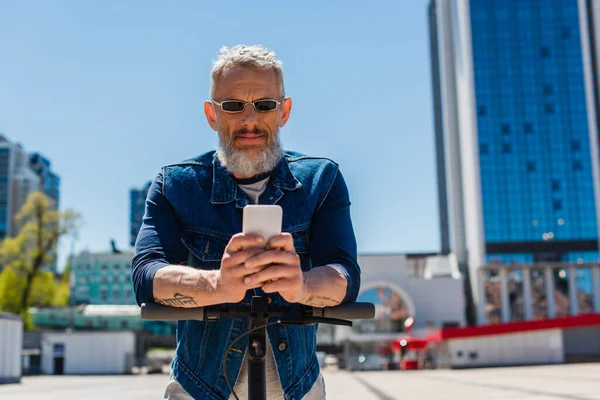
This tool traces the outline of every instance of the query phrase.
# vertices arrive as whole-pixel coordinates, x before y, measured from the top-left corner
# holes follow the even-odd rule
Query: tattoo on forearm
[[[191,305],[195,305],[196,303],[192,297],[191,296],[187,296],[179,293],[175,293],[173,298],[167,299],[157,299],[157,303],[164,305],[171,306],[179,306],[179,307],[191,304]]]
[[[330,297],[326,296],[315,295],[311,295],[303,302],[307,305],[319,307],[334,306],[340,303],[336,300]]]

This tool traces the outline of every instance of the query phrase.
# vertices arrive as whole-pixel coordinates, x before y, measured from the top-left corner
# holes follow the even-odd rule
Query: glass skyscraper
[[[31,153],[29,160],[29,166],[40,178],[41,190],[51,199],[55,202],[55,208],[59,209],[60,179],[56,174],[51,171],[51,162],[41,154],[37,153]]]
[[[13,237],[17,235],[22,227],[22,222],[16,221],[15,217],[25,202],[28,195],[33,191],[40,190],[57,203],[54,207],[58,208],[60,189],[60,177],[50,170],[51,165],[50,161],[38,153],[28,154],[19,143],[13,143],[4,135],[0,132],[0,241],[6,237]],[[47,269],[56,272],[56,262],[46,265]]]
[[[598,131],[598,96],[595,13],[592,3],[581,0],[432,0],[429,11],[441,230],[442,252],[456,252],[464,271],[469,271],[473,282],[475,269],[482,265],[497,263],[598,262],[598,216],[600,195]],[[578,276],[583,288],[591,275]],[[479,290],[472,281],[472,291]]]

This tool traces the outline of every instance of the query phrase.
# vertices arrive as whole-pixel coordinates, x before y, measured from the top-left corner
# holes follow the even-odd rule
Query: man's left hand
[[[248,276],[245,281],[249,289],[254,288],[261,287],[265,293],[271,293],[278,292],[287,302],[294,303],[300,302],[306,295],[307,291],[306,278],[301,268],[300,259],[295,250],[293,242],[293,236],[289,233],[283,233],[270,239],[266,246],[265,251],[253,256],[246,261],[245,265],[254,269],[263,265],[263,269],[256,273]]]

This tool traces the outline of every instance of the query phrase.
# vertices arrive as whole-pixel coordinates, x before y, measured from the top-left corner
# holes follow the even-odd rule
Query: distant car
[[[377,354],[361,354],[356,357],[349,360],[348,365],[348,369],[352,371],[378,371],[383,369],[383,366],[386,361],[385,357]]]

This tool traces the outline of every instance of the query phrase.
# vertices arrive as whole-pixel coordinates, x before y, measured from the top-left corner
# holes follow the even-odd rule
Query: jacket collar
[[[213,159],[213,180],[211,196],[211,204],[223,204],[231,202],[236,199],[237,191],[237,185],[232,176],[220,162],[215,152]],[[287,191],[299,190],[302,186],[299,180],[294,176],[289,167],[288,160],[284,154],[271,172],[269,183],[282,190]]]

